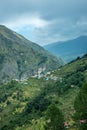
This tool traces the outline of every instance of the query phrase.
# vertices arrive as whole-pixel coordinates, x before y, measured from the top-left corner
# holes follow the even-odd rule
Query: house
[[[80,120],[81,125],[82,123],[86,123],[86,119],[82,120]]]
[[[64,122],[64,124],[65,128],[69,128],[69,126],[68,122]]]

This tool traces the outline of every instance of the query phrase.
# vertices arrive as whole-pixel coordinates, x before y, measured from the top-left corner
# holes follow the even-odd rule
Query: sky
[[[64,41],[70,39],[72,39],[78,37],[82,35],[87,35],[87,0],[0,0],[0,24],[3,25],[4,25],[13,30],[21,34],[27,38],[28,39],[42,46],[44,45],[58,41]]]

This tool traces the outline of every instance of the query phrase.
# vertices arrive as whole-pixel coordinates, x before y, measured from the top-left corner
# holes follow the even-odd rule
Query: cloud
[[[51,19],[61,17],[72,17],[72,16],[76,17],[80,15],[86,15],[87,7],[87,0],[72,0],[74,1],[70,0],[43,0],[45,1],[39,0],[4,0],[0,2],[0,14],[2,17],[3,15],[2,20],[6,18],[4,17],[13,17],[20,14],[30,13],[34,13],[37,12],[42,15],[43,18],[47,19]]]
[[[29,39],[36,42],[40,44],[40,45],[62,40],[66,40],[71,38],[78,37],[76,36],[87,34],[87,0],[4,0],[0,2],[0,24],[4,24],[10,28],[22,34]]]
[[[24,14],[19,16],[15,18],[14,18],[9,21],[4,22],[4,24],[7,24],[10,28],[10,26],[14,28],[15,26],[15,28],[27,26],[31,25],[31,26],[39,28],[40,26],[42,28],[48,24],[46,20],[39,18],[41,17],[37,14]]]

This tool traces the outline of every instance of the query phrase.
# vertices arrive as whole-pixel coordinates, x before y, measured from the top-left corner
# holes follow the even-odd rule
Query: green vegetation
[[[75,100],[74,107],[75,107],[75,111],[74,118],[77,124],[78,129],[81,130],[86,130],[87,128],[87,83],[85,83],[82,87],[80,91]]]
[[[55,104],[53,104],[49,106],[46,114],[47,122],[46,126],[46,130],[65,130],[64,125],[64,118],[61,111],[57,108]]]
[[[50,129],[55,130],[58,128],[57,127],[62,130],[63,129],[75,130],[79,129],[78,124],[79,126],[78,121],[81,117],[81,120],[85,119],[84,115],[85,116],[87,117],[85,109],[87,100],[87,95],[86,91],[87,87],[87,84],[83,86],[83,85],[87,80],[87,67],[86,69],[87,63],[87,57],[85,54],[85,56],[71,63],[64,66],[53,72],[45,77],[39,78],[30,78],[25,81],[18,81],[12,80],[12,81],[5,84],[0,83],[0,130],[48,130]],[[81,126],[81,130],[82,130],[87,127],[87,126],[82,124]],[[69,126],[68,127],[64,126],[64,122],[68,122]],[[47,76],[48,80],[45,80]]]

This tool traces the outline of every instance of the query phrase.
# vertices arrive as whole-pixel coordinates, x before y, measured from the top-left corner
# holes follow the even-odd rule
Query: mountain
[[[62,42],[58,42],[50,44],[49,44],[43,47],[52,53],[57,56],[57,55],[61,57],[65,60],[66,63],[71,61],[72,60],[73,60],[78,57],[84,55],[86,52],[87,54],[87,36],[83,36],[79,37],[75,39]]]
[[[36,78],[30,78],[26,81],[22,82],[18,81],[19,82],[15,81],[14,80],[6,84],[0,84],[0,130],[36,130],[40,129],[41,130],[45,130],[44,126],[45,126],[48,121],[45,117],[46,117],[46,112],[50,104],[54,104],[59,108],[61,109],[64,115],[64,117],[65,121],[69,123],[69,128],[75,130],[77,130],[76,126],[76,122],[73,122],[73,113],[75,112],[74,107],[74,101],[77,96],[79,91],[82,86],[87,80],[87,54],[83,56],[83,57],[76,60],[62,67],[61,67],[50,74],[46,75],[50,79],[46,81],[46,77],[38,79]],[[55,78],[56,76],[56,80],[55,82]]]
[[[41,68],[45,70],[46,71],[52,70],[57,68],[62,65],[63,62],[62,61],[60,57],[59,59],[51,54],[43,48],[38,45],[37,44],[32,42],[28,40],[22,36],[2,25],[0,25],[0,80],[6,81],[10,79],[23,79],[36,74],[37,70]]]

